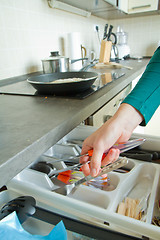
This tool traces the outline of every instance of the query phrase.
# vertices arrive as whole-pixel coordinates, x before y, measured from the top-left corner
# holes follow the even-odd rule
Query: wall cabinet
[[[158,0],[119,0],[119,9],[120,9],[126,13],[129,14],[133,14],[147,12],[154,11],[158,10]]]
[[[129,17],[132,13],[132,17],[150,15],[155,14],[159,14],[159,0],[86,0],[47,0],[50,6],[54,8],[58,8],[62,9],[76,13],[88,17],[92,15],[108,20],[113,19],[125,18]]]

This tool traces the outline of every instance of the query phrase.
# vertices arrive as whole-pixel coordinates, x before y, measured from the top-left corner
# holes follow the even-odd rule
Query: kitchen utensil
[[[88,153],[82,155],[67,157],[69,158],[57,159],[50,157],[45,156],[45,157],[47,161],[47,157],[49,160],[53,160],[53,164],[54,162],[64,161],[64,162],[68,161],[75,163],[74,165],[70,166],[64,168],[59,170],[53,169],[53,168],[52,164],[43,161],[33,164],[31,167],[31,169],[46,173],[49,177],[52,177],[60,173],[65,172],[69,170],[75,170],[81,168],[85,163],[76,163],[76,160],[83,156],[87,155],[90,157],[92,156],[93,152],[93,150],[89,150]],[[120,151],[120,153],[122,153],[128,150],[140,145],[141,144],[146,140],[144,139],[134,139],[136,140],[131,140],[125,143],[119,144],[114,144],[112,148],[121,150]],[[106,151],[105,151],[102,157],[102,159],[105,158],[105,157],[109,150],[108,150]],[[88,163],[90,162],[89,160]]]
[[[139,147],[137,147],[133,149],[125,152],[126,153],[122,153],[121,156],[125,156],[129,158],[137,159],[138,160],[150,162],[155,161],[155,162],[160,159],[160,152],[156,151],[154,151],[144,150]]]
[[[70,155],[68,158],[62,160],[59,158],[53,157],[55,156],[50,156],[43,154],[44,155],[40,156],[40,158],[42,161],[46,161],[48,163],[53,163],[62,162],[60,161],[71,163],[75,163],[75,164],[79,162],[79,161],[73,158],[74,159],[70,159]]]
[[[84,60],[88,60],[88,58],[80,58],[71,60],[68,58],[60,55],[58,51],[54,51],[56,52],[51,52],[51,53],[50,57],[42,60],[43,73],[44,73],[48,74],[46,73],[63,72],[68,72],[70,68],[70,64],[72,64],[78,61]]]
[[[117,38],[117,44],[121,45],[126,44],[127,44],[128,40],[128,34],[121,29],[119,32],[116,32]]]
[[[111,148],[107,150],[103,153],[102,160],[105,157],[110,149],[118,149],[120,150],[120,153],[122,153],[138,146],[145,142],[145,139],[143,138],[139,138],[141,139],[136,139],[130,140],[124,143],[118,143],[114,144]],[[67,159],[76,159],[84,156],[88,156],[91,157],[93,153],[93,149],[89,150],[86,154],[75,156],[71,156],[70,158],[66,158],[60,159],[63,161]]]
[[[95,179],[97,176],[96,177],[92,177],[91,175],[88,176],[83,178],[75,182],[74,182],[71,184],[64,185],[63,187],[58,188],[52,191],[54,191],[55,192],[63,195],[66,196],[70,194],[73,194],[76,189],[76,187],[83,183],[92,180],[90,179]],[[114,170],[123,166],[127,164],[128,162],[129,161],[125,158],[123,158],[118,160],[113,163],[111,163],[107,165],[103,168],[102,167],[101,171],[98,176],[99,176],[100,176]]]
[[[47,74],[43,74],[31,77],[26,81],[31,84],[36,90],[37,88],[38,93],[43,94],[48,94],[55,95],[53,94],[60,95],[64,95],[82,92],[90,88],[98,76],[98,74],[94,72],[85,72],[82,71],[78,72],[63,72]],[[55,80],[62,79],[69,79],[67,78],[72,78],[70,79],[76,78],[77,80],[69,82],[54,83]],[[78,78],[82,78],[84,80],[78,80]]]
[[[114,26],[110,25],[108,33],[106,37],[107,37],[107,41],[110,41],[110,37],[112,32],[113,27]]]
[[[0,220],[2,219],[11,213],[11,212],[16,211],[18,217],[20,221],[20,223],[23,223],[27,218],[35,213],[35,206],[36,202],[34,198],[29,196],[24,196],[20,197],[19,197],[10,201],[6,204],[4,205],[0,211]]]
[[[111,54],[110,59],[111,63],[113,61],[118,61],[119,57],[118,50],[117,46],[114,44],[113,43],[111,50]]]
[[[108,33],[107,34],[108,24],[106,24],[104,29],[104,33],[103,40],[112,41],[113,44],[116,44],[117,42],[117,38],[116,34],[112,32],[113,27],[114,26],[110,25]],[[112,39],[112,35],[113,37],[115,39]]]
[[[117,45],[119,57],[119,59],[123,59],[124,57],[129,55],[130,53],[130,47],[128,45],[128,34],[125,32],[123,30],[120,26],[118,26],[116,34],[117,36]]]
[[[131,153],[122,153],[121,156],[126,156],[127,158],[131,158],[143,161],[152,162],[152,154],[148,154],[150,153],[146,154],[148,153],[144,154],[146,153],[142,154],[133,153],[135,154]]]
[[[77,163],[71,166],[66,167],[58,170],[54,170],[53,167],[49,166],[51,167],[48,167],[48,163],[46,162],[39,162],[41,163],[39,166],[39,163],[36,164],[31,167],[31,169],[33,169],[47,174],[50,178],[54,176],[60,174],[58,173],[66,172],[66,171],[79,169],[81,167],[85,164],[87,163],[80,164],[82,163]],[[59,160],[62,161],[64,160]],[[88,162],[90,162],[89,160]]]
[[[107,36],[108,23],[107,25],[106,23],[104,30],[103,40],[105,40]]]
[[[54,168],[52,164],[44,161],[39,161],[41,162],[34,163],[30,168],[37,171],[44,173],[46,173],[48,175],[52,174],[53,171],[57,169],[55,168]]]
[[[47,161],[41,161],[37,162],[32,165],[31,165],[30,169],[32,169],[46,174],[50,177],[51,177],[58,174],[59,173],[70,170],[72,170],[72,168],[77,168],[81,166],[81,164],[79,164],[79,160],[73,159],[67,159],[63,160],[64,163],[65,162],[66,162],[74,164],[73,166],[70,166],[63,169],[57,170],[56,169],[53,165],[53,164],[59,162],[63,162],[62,161],[61,159],[57,159],[53,157],[49,156],[46,156],[44,155],[40,158],[45,160]]]
[[[117,144],[113,145],[112,148],[117,149],[121,150],[120,151],[120,153],[122,153],[140,145],[146,140],[144,139],[134,139],[136,140],[132,140],[125,142],[127,143]],[[85,163],[81,164],[83,163],[78,163],[68,167],[58,170],[53,170],[49,176],[50,177],[51,177],[60,173],[63,172],[70,170],[75,170],[81,168]],[[68,158],[61,159],[61,161],[64,161],[68,159],[69,160],[75,160],[81,158],[79,157],[87,156],[91,157],[93,153],[93,151],[92,149],[90,150],[85,154],[76,156],[72,156]],[[106,153],[107,154],[109,150],[107,150],[103,153],[102,160],[106,157]],[[88,163],[90,162],[89,160]]]

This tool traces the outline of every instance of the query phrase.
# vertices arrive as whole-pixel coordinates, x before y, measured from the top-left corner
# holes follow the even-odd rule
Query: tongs
[[[117,143],[115,144],[110,148],[104,152],[102,158],[104,158],[106,156],[110,149],[119,149],[120,151],[120,153],[122,153],[138,146],[145,142],[145,139],[143,138],[139,138],[141,139],[136,139],[130,140],[126,142],[122,143]],[[82,155],[72,156],[68,158],[64,158],[59,160],[62,161],[71,160],[75,159],[73,160],[80,158],[84,156],[89,156],[90,158],[93,154],[93,149],[92,149],[87,152],[87,153]]]
[[[104,156],[105,158],[110,149],[119,149],[120,151],[120,153],[122,153],[138,146],[142,144],[143,142],[144,144],[145,139],[143,138],[139,139],[137,139],[126,141],[128,142],[121,143],[117,143],[115,144],[110,148],[103,153],[102,158],[103,160]],[[77,157],[71,157],[68,159],[72,159],[75,158],[73,159],[79,158],[85,156],[89,156],[90,158],[93,154],[93,149],[89,150],[86,154],[75,156]],[[62,161],[64,160],[63,158]]]
[[[108,152],[111,148],[115,149],[119,149],[120,151],[120,153],[122,153],[129,150],[142,144],[145,140],[144,138],[140,138],[142,139],[138,139],[130,140],[124,143],[117,143],[103,153],[102,159],[106,156]],[[47,176],[51,177],[60,173],[63,172],[70,170],[74,170],[79,168],[83,166],[83,165],[87,163],[81,164],[82,163],[78,163],[68,167],[58,170],[54,170]],[[68,158],[64,158],[59,160],[60,161],[73,160],[79,159],[80,157],[87,156],[91,157],[93,154],[93,148],[86,153],[86,154],[74,156]],[[89,160],[88,162],[90,162]]]
[[[54,190],[53,191],[60,194],[65,195],[65,196],[74,192],[75,191],[77,186],[87,181],[91,181],[90,180],[109,172],[117,169],[127,164],[128,162],[129,161],[125,158],[120,158],[122,159],[119,159],[113,163],[111,163],[102,168],[98,176],[94,177],[93,177],[90,175],[79,180],[71,184],[68,184],[62,187],[58,188]],[[146,140],[142,138],[143,139],[137,139],[131,140],[127,142],[113,145],[112,148],[115,148],[120,150],[120,154],[121,153],[128,150],[138,146],[144,142]],[[64,171],[71,170],[75,169],[75,167],[80,167],[87,163],[81,164],[80,163],[73,166],[64,169],[60,172]],[[91,150],[86,153],[87,154],[76,156],[77,157],[81,157],[86,155],[91,156],[92,156],[93,152],[93,150]],[[106,155],[109,150],[106,150],[103,155],[107,156]]]
[[[73,194],[75,192],[76,188],[76,187],[85,182],[89,181],[109,172],[117,169],[127,164],[128,162],[127,158],[124,157],[119,159],[113,163],[111,163],[106,166],[102,168],[98,176],[94,177],[93,177],[90,175],[83,178],[77,181],[70,184],[67,184],[62,187],[58,188],[52,191],[60,194],[61,194],[65,196],[70,195],[68,194]]]

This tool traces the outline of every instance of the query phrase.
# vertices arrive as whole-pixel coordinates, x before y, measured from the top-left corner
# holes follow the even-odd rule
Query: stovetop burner
[[[88,89],[85,91],[74,94],[66,95],[67,96],[53,95],[56,96],[74,98],[79,99],[83,99],[89,96],[95,92],[101,89],[108,84],[113,81],[125,75],[125,73],[121,72],[117,72],[115,71],[111,73],[110,72],[99,74],[99,76],[92,86],[92,87]],[[25,80],[21,80],[23,81],[14,82],[10,84],[0,87],[0,93],[3,94],[16,95],[35,96],[43,96],[43,95],[38,93],[38,91],[34,88],[33,88],[31,84],[30,84]]]

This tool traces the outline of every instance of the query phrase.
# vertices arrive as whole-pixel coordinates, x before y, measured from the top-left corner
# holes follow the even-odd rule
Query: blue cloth
[[[57,224],[50,233],[46,236],[37,235],[33,235],[24,230],[18,219],[16,212],[13,212],[6,217],[1,220],[0,223],[0,239],[3,240],[67,240],[67,234],[66,230],[62,221]]]

